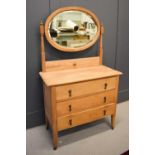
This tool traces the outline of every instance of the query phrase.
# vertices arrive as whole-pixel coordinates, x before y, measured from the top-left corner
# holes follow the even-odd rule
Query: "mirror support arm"
[[[100,26],[100,46],[99,53],[100,61],[99,59],[100,65],[102,65],[103,55],[103,44],[102,46],[103,42],[102,35],[104,32],[104,28],[102,24]]]
[[[42,68],[42,72],[45,72],[46,71],[45,62],[45,53],[44,40],[44,25],[41,19],[40,24],[40,28],[41,42],[41,62]]]

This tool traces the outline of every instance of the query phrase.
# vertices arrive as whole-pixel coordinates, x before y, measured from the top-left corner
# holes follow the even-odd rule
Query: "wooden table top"
[[[97,65],[99,66],[88,67],[84,68],[70,69],[56,71],[46,72],[41,72],[39,73],[42,79],[47,86],[53,86],[66,84],[79,82],[84,81],[92,80],[97,79],[108,77],[116,76],[117,75],[121,75],[122,73],[116,70],[110,68],[103,65]]]

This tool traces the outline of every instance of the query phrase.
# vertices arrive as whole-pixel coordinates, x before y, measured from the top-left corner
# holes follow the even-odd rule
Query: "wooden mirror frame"
[[[100,33],[100,23],[98,19],[95,14],[88,10],[82,7],[64,7],[59,9],[58,9],[48,16],[45,23],[45,35],[47,40],[52,46],[61,51],[66,52],[79,52],[84,50],[90,47],[95,44],[95,43],[99,37]],[[96,24],[97,28],[97,32],[95,36],[92,41],[91,41],[85,45],[77,48],[64,47],[55,42],[51,37],[50,35],[49,37],[49,33],[48,31],[49,25],[51,21],[54,17],[60,13],[64,12],[65,11],[72,11],[70,10],[76,11],[80,11],[85,13],[91,16],[94,21]]]

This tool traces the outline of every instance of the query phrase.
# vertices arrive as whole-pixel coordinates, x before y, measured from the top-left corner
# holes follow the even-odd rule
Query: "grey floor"
[[[59,133],[59,146],[57,150],[55,152],[52,148],[52,143],[51,132],[50,130],[46,130],[44,125],[33,128],[27,130],[26,134],[27,142],[27,155],[119,155],[129,149],[129,105],[128,101],[118,104],[117,114],[116,121],[116,126],[114,130],[111,129],[110,122],[110,118],[106,118],[95,122],[70,129]]]

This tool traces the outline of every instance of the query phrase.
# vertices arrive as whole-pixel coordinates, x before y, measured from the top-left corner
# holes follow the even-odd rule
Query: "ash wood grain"
[[[46,70],[47,72],[56,71],[68,69],[72,69],[81,68],[87,67],[98,66],[99,64],[99,57],[91,57],[89,58],[72,59],[63,60],[51,61],[46,61]]]
[[[57,110],[56,105],[56,91],[55,87],[51,87],[51,110],[52,114],[51,117],[52,131],[53,146],[54,151],[56,148],[57,150],[58,142],[58,135],[57,120],[57,115],[56,108]]]
[[[87,97],[83,97],[69,100],[62,102],[57,103],[57,116],[59,117],[67,115],[78,112],[87,110],[88,109],[89,109],[101,106],[108,104],[115,103],[115,98],[116,98],[115,94],[115,90],[110,90],[112,91],[108,91],[95,94],[86,96]]]
[[[116,82],[116,78],[114,77],[110,78],[108,78],[96,80],[89,81],[78,83],[65,85],[56,87],[56,100],[57,102],[60,101],[73,98],[78,97],[85,95],[93,94],[99,92],[101,92],[109,90],[115,89],[116,85],[115,86]]]
[[[92,109],[86,110],[81,112],[66,116],[62,117],[59,117],[58,120],[58,130],[60,131],[65,129],[70,128],[83,124],[91,122],[102,118],[106,116],[110,115],[114,112],[115,106],[116,105],[112,104],[110,105],[102,106]]]
[[[119,76],[116,76],[116,88],[114,94],[115,92],[116,99],[115,97],[115,102],[116,106],[117,106],[116,102],[117,104],[118,94],[119,80]],[[116,107],[114,111],[114,112],[111,116],[111,124],[113,130],[115,127],[116,113]]]
[[[44,83],[43,85],[43,89],[44,99],[44,103],[45,117],[45,123],[46,129],[48,129],[48,125],[47,112],[47,104],[46,106],[47,102],[46,99],[47,101],[45,89],[46,85]]]
[[[104,28],[102,24],[101,23],[100,30],[101,28],[100,33],[100,46],[99,53],[100,61],[100,65],[102,65],[103,55],[103,39],[102,35],[104,31]]]
[[[112,69],[108,67],[102,65],[98,65],[100,66],[88,67],[84,68],[70,69],[58,71],[46,72],[41,72],[39,73],[44,82],[47,86],[51,86],[60,85],[66,84],[79,82],[84,81],[92,80],[102,78],[110,77],[118,75],[121,75],[122,73],[118,71]]]
[[[51,107],[50,109],[51,105],[51,100],[50,102],[51,98],[51,91],[50,87],[47,87],[43,82],[43,86],[44,98],[44,102],[45,116],[45,124],[47,129],[49,127],[50,121],[49,121],[51,118]]]
[[[44,25],[42,21],[40,23],[40,33],[41,37],[40,35],[41,39],[41,62],[42,68],[42,72],[45,72],[46,71],[45,60],[45,53],[44,40]]]

